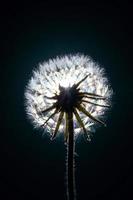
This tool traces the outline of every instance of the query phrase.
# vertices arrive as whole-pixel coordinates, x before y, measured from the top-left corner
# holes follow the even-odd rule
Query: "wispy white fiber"
[[[26,111],[28,116],[36,128],[45,128],[50,134],[54,130],[58,118],[58,114],[49,120],[45,127],[43,125],[44,123],[53,112],[53,111],[48,112],[44,115],[39,115],[38,113],[46,109],[52,105],[54,101],[50,99],[45,98],[44,96],[52,97],[55,93],[59,94],[59,84],[64,87],[72,86],[75,82],[76,83],[82,79],[88,74],[89,74],[87,79],[81,83],[80,88],[82,92],[86,92],[93,93],[106,97],[106,100],[91,100],[91,102],[102,104],[106,105],[111,103],[110,100],[113,92],[108,82],[104,69],[102,68],[89,57],[83,55],[77,54],[75,55],[68,55],[62,57],[58,57],[54,59],[51,59],[47,62],[41,63],[36,70],[33,71],[33,74],[26,87],[25,92],[25,99]],[[94,117],[103,118],[107,109],[107,108],[85,103],[86,110],[90,112]],[[82,113],[80,113],[80,117],[81,117],[84,123],[87,130],[95,130],[95,124],[92,120]],[[82,131],[77,122],[75,118],[74,119],[75,134],[81,133]],[[63,133],[65,120],[63,120],[59,130],[60,134],[62,131]]]

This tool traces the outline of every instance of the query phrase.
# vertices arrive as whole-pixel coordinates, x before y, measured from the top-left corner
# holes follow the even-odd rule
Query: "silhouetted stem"
[[[74,113],[70,112],[68,114],[68,145],[67,149],[68,153],[67,158],[67,192],[68,200],[76,200],[75,185],[75,178],[74,161],[74,151],[75,147],[74,140],[74,135],[73,118],[73,114]]]

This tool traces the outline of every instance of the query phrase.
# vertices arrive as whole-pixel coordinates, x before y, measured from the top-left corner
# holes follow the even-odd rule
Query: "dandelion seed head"
[[[51,134],[54,130],[60,113],[58,113],[49,119],[45,126],[43,126],[45,122],[50,116],[53,112],[53,109],[44,114],[39,114],[44,110],[51,106],[56,100],[51,98],[45,98],[45,96],[52,97],[56,94],[56,95],[60,95],[60,91],[59,87],[67,88],[71,88],[75,84],[81,80],[87,75],[89,76],[83,81],[79,87],[81,92],[94,93],[106,98],[104,99],[91,99],[91,103],[96,103],[101,105],[110,104],[111,102],[111,98],[113,93],[105,73],[104,67],[103,69],[88,56],[76,54],[77,55],[72,55],[60,57],[54,58],[56,59],[51,59],[47,62],[41,63],[33,72],[33,74],[26,87],[25,92],[25,102],[27,115],[31,120],[35,128],[41,128],[47,130]],[[95,117],[105,118],[106,107],[98,106],[84,102],[83,104],[87,111]],[[80,117],[82,120],[86,129],[89,130],[94,130],[96,126],[94,121],[89,118],[83,113],[79,112]],[[83,133],[74,115],[74,128],[75,134]],[[64,117],[58,131],[60,133],[64,132],[65,120]]]

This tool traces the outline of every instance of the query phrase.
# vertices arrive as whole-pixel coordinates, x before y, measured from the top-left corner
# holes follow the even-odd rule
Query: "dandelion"
[[[98,124],[101,125],[106,126],[104,119],[105,113],[111,104],[110,100],[112,95],[112,90],[105,75],[104,69],[99,67],[99,65],[93,61],[90,57],[78,54],[61,57],[57,57],[56,59],[51,59],[47,62],[40,64],[38,68],[33,71],[33,76],[28,83],[26,87],[25,94],[26,102],[26,111],[33,124],[37,128],[45,129],[45,131],[50,133],[52,139],[56,138],[56,136],[63,133],[64,135],[64,140],[67,145],[68,149],[67,180],[67,185],[68,199],[71,200],[75,198],[75,192],[74,167],[74,152],[75,136],[80,134],[84,134],[87,140],[91,141],[91,136]]]

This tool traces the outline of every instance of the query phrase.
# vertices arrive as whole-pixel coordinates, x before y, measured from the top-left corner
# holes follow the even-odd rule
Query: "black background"
[[[87,143],[81,136],[76,143],[76,151],[78,155],[76,158],[76,172],[77,200],[86,199],[92,200],[107,199],[111,200],[128,199],[132,199],[133,163],[132,152],[133,148],[132,123],[131,119],[132,113],[132,100],[133,96],[132,83],[132,34],[131,30],[132,24],[132,4],[115,1],[115,3],[80,3],[76,1],[72,3],[65,2],[59,3],[46,3],[46,2],[26,4],[22,3],[5,2],[1,7],[1,45],[2,49],[1,60],[1,79],[2,83],[1,96],[1,120],[0,147],[1,152],[0,165],[0,199],[65,199],[65,160],[66,148],[63,142],[63,137],[51,142],[48,136],[41,137],[41,132],[34,130],[32,126],[26,118],[24,107],[24,90],[33,69],[40,62],[61,55],[79,52],[90,56],[102,66],[106,69],[110,82],[114,91],[113,102],[113,107],[109,113],[107,121],[107,128],[100,128],[94,135],[91,143]]]

